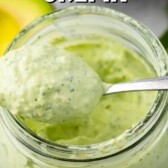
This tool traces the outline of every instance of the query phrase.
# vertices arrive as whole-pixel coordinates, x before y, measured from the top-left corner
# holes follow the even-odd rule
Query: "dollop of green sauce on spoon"
[[[72,53],[59,48],[53,45],[42,45],[38,46],[24,46],[16,50],[10,52],[0,59],[0,81],[1,85],[0,90],[0,105],[7,108],[12,114],[19,115],[25,118],[48,123],[59,123],[87,116],[98,102],[105,91],[101,80],[95,71],[85,62],[79,57]]]

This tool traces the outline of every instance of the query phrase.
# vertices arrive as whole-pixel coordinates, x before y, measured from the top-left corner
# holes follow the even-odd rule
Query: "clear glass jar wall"
[[[1,117],[0,124],[0,163],[1,168],[9,168],[13,167],[22,168],[76,168],[80,167],[83,168],[87,167],[96,168],[142,168],[156,168],[160,167],[165,168],[168,164],[168,153],[167,151],[168,143],[167,102],[167,92],[158,92],[155,100],[147,116],[139,123],[126,133],[130,135],[125,139],[121,139],[125,134],[113,139],[101,143],[85,146],[75,146],[71,145],[67,146],[60,145],[37,136],[30,130],[23,125],[16,117],[9,114],[5,109],[1,109],[0,113]],[[152,70],[159,76],[165,76],[167,73],[167,57],[166,53],[161,45],[151,32],[131,18],[115,11],[109,9],[97,7],[71,7],[45,16],[38,19],[23,30],[14,40],[8,49],[8,51],[19,47],[23,45],[32,44],[40,44],[46,42],[50,42],[56,37],[66,37],[73,43],[73,39],[77,39],[79,43],[81,38],[90,41],[92,40],[91,36],[97,34],[108,39],[111,38],[116,41],[119,42],[144,59]]]

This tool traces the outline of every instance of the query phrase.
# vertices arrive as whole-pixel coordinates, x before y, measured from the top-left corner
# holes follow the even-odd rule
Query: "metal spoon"
[[[114,93],[124,92],[139,91],[146,91],[163,90],[168,90],[168,76],[164,76],[166,77],[150,78],[144,79],[130,82],[126,82],[114,84],[110,84],[110,85],[108,84],[107,88],[108,88],[106,92],[105,91],[105,95],[111,94]]]

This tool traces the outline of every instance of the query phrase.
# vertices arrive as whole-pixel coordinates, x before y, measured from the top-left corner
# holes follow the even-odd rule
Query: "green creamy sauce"
[[[124,132],[126,130],[132,127],[132,125],[138,122],[146,115],[150,108],[154,100],[155,96],[155,92],[133,92],[131,93],[120,93],[112,95],[103,96],[98,104],[94,108],[91,113],[89,117],[84,117],[79,121],[75,120],[70,122],[66,122],[57,124],[46,124],[23,118],[21,118],[24,123],[37,134],[42,137],[55,142],[62,144],[74,144],[83,145],[97,143],[108,140],[117,136]],[[63,37],[59,37],[52,40],[51,43],[70,52],[74,53],[79,56],[89,64],[99,75],[102,80],[107,83],[115,83],[134,80],[154,76],[154,72],[152,71],[144,60],[140,58],[126,47],[119,43],[113,42],[115,41],[110,39],[100,38],[96,36],[87,40],[83,38],[76,38],[70,39]]]
[[[47,123],[58,123],[86,117],[98,102],[105,91],[101,80],[94,70],[79,57],[70,52],[64,50],[51,45],[40,45],[36,46],[26,46],[8,53],[0,59],[0,80],[1,85],[0,90],[0,105],[7,108],[11,113],[19,115],[23,117]]]

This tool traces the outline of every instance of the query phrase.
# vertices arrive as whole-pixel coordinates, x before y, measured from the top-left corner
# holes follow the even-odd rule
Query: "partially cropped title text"
[[[51,3],[57,2],[62,3],[67,3],[65,2],[74,3],[72,2],[79,3],[96,3],[96,0],[45,0],[46,2]],[[120,2],[122,3],[126,3],[129,1],[127,0],[101,0],[105,3],[116,3]]]

